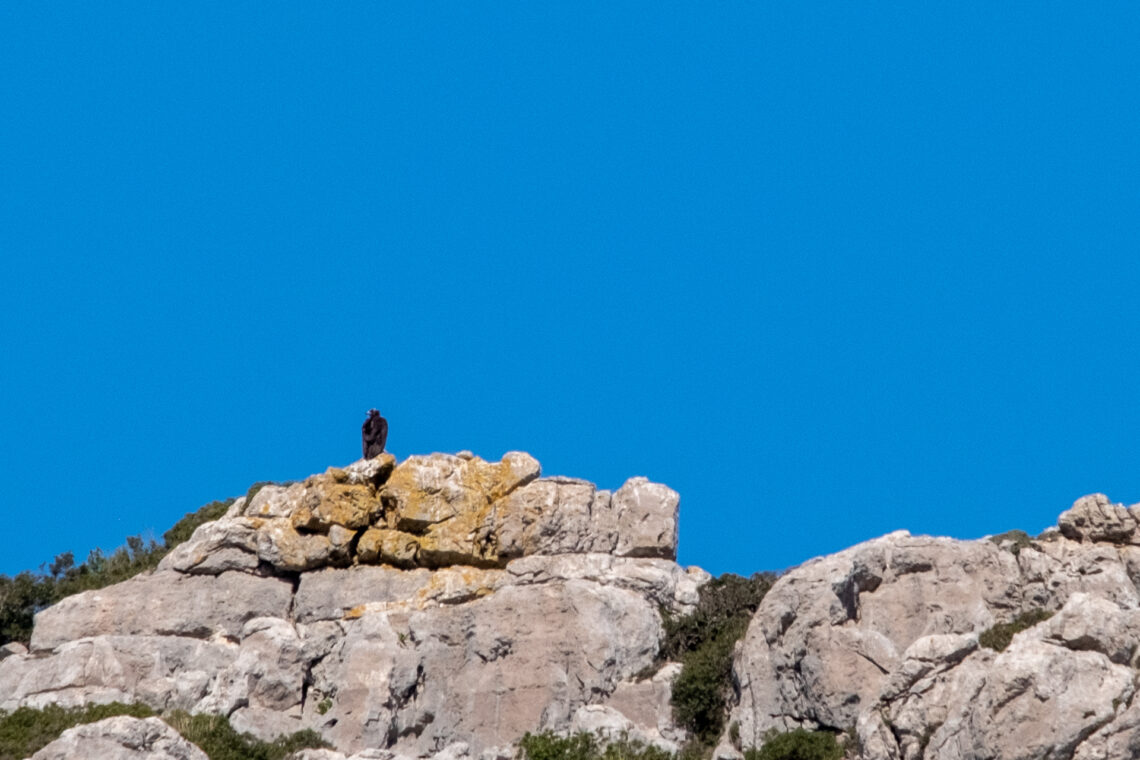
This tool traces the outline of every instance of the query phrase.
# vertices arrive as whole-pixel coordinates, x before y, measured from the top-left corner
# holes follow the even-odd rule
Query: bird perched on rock
[[[388,421],[374,408],[369,410],[367,418],[362,427],[362,437],[363,457],[368,460],[384,452],[388,431]]]

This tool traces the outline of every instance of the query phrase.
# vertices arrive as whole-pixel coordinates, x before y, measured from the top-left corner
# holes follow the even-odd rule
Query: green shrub
[[[18,760],[29,757],[55,739],[65,730],[74,726],[92,722],[119,715],[129,715],[140,718],[153,716],[154,712],[144,705],[116,703],[75,708],[65,708],[50,704],[42,709],[20,708],[12,712],[0,712],[0,760]]]
[[[518,760],[597,760],[599,755],[598,742],[594,735],[585,732],[563,737],[548,731],[538,734],[527,733],[519,740],[517,755]]]
[[[758,573],[746,578],[729,573],[710,581],[701,588],[699,600],[695,610],[690,615],[675,617],[665,614],[663,618],[665,641],[662,647],[662,655],[667,659],[679,659],[687,652],[694,651],[705,642],[717,638],[726,629],[751,618],[765,595],[777,578],[773,573]]]
[[[152,539],[148,541],[140,535],[127,537],[125,544],[107,555],[99,548],[92,550],[84,562],[76,566],[72,552],[63,552],[38,573],[24,571],[13,577],[0,574],[0,644],[15,641],[28,644],[32,630],[34,614],[70,595],[115,584],[155,567],[170,550],[187,540],[199,525],[220,518],[235,500],[212,502],[185,516],[164,534],[164,543],[160,545]]]
[[[1004,533],[992,536],[988,539],[993,543],[999,546],[1009,541],[1009,545],[1005,547],[1009,551],[1015,556],[1019,555],[1020,551],[1025,548],[1033,548],[1039,550],[1040,546],[1025,532],[1021,530],[1011,530]]]
[[[682,617],[662,616],[665,633],[662,655],[668,659],[681,659],[683,669],[673,684],[672,699],[675,719],[697,738],[699,745],[706,747],[714,744],[723,728],[728,697],[731,687],[732,656],[735,643],[746,631],[749,621],[775,580],[772,573],[759,573],[748,578],[727,574],[711,581],[702,587],[696,609],[689,615]],[[697,752],[697,748],[689,748],[684,754]]]
[[[313,730],[301,731],[268,743],[261,741],[250,735],[236,731],[224,716],[203,714],[191,715],[183,711],[174,711],[163,716],[164,720],[189,741],[197,745],[213,760],[282,760],[299,749],[331,747]]]
[[[519,742],[517,757],[521,760],[676,760],[673,754],[638,740],[632,740],[625,736],[607,743],[601,741],[592,734],[584,732],[564,737],[548,731],[540,734],[527,733]]]
[[[188,540],[196,529],[201,525],[221,518],[236,500],[231,498],[223,501],[215,501],[205,505],[194,512],[187,513],[167,531],[163,535],[165,546],[167,551]]]
[[[1043,609],[1035,609],[1020,614],[1012,621],[1008,623],[997,624],[983,632],[979,637],[979,645],[1000,652],[1007,648],[1011,642],[1014,635],[1050,618],[1054,613]]]
[[[838,743],[834,734],[826,731],[808,731],[802,728],[783,733],[772,731],[765,735],[763,744],[759,749],[751,748],[745,752],[745,760],[840,760],[844,752]]]
[[[710,745],[716,741],[723,727],[728,694],[731,684],[732,656],[735,642],[744,632],[746,625],[738,625],[722,631],[721,635],[685,655],[682,660],[683,667],[672,686],[672,703],[676,721],[691,732],[703,743]]]

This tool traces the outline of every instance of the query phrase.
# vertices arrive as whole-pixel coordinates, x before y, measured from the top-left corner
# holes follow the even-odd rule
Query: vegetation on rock
[[[744,754],[746,760],[840,760],[844,753],[834,734],[826,731],[809,731],[801,728],[788,732],[781,732],[770,731],[765,737],[761,747],[747,750]]]
[[[149,717],[155,714],[149,707],[141,704],[125,704],[117,702],[69,709],[50,704],[42,709],[20,708],[10,713],[0,712],[0,760],[20,760],[28,757],[57,738],[63,731],[76,725],[94,722],[115,716],[126,715],[141,718]]]
[[[518,743],[517,760],[674,760],[675,755],[658,747],[624,737],[608,742],[600,741],[594,734],[583,732],[564,737],[548,731],[538,734],[526,733]]]
[[[302,749],[331,747],[313,730],[303,730],[267,743],[235,730],[224,716],[203,714],[191,715],[183,711],[176,711],[163,716],[164,720],[185,738],[198,746],[213,760],[281,760]]]
[[[690,732],[699,744],[706,747],[714,744],[723,729],[731,682],[732,655],[735,643],[746,631],[748,623],[765,595],[775,581],[775,574],[759,573],[748,578],[727,574],[711,581],[701,588],[699,602],[691,614],[681,617],[663,616],[665,639],[661,655],[667,659],[680,659],[683,669],[673,684],[672,701],[676,721]]]
[[[152,717],[157,714],[147,705],[115,703],[69,708],[49,705],[41,709],[20,708],[10,713],[0,712],[0,760],[19,760],[26,758],[56,739],[66,730],[77,725],[96,722],[110,717],[126,715],[138,718]],[[185,738],[202,749],[211,760],[281,760],[302,749],[331,747],[316,732],[309,730],[298,732],[271,742],[263,742],[248,734],[238,733],[222,715],[190,715],[180,710],[160,717]],[[643,760],[661,760],[656,757]]]
[[[170,550],[187,540],[199,525],[221,518],[234,500],[210,502],[194,512],[188,513],[164,534],[162,545],[153,540],[146,541],[141,535],[128,537],[125,544],[107,555],[98,548],[91,551],[83,563],[76,565],[73,552],[62,553],[36,573],[25,571],[14,576],[0,575],[0,644],[16,641],[25,644],[29,643],[35,613],[71,595],[84,591],[102,588],[128,579],[144,571],[153,569]]]
[[[1019,555],[1020,551],[1025,548],[1032,548],[1038,550],[1041,548],[1025,531],[1015,529],[996,535],[990,537],[989,540],[1000,547],[1003,546],[1015,556]]]
[[[1042,609],[1035,609],[1020,614],[1012,621],[1008,623],[996,624],[982,633],[979,637],[979,645],[1000,652],[1007,648],[1011,642],[1014,635],[1050,618],[1055,613]]]

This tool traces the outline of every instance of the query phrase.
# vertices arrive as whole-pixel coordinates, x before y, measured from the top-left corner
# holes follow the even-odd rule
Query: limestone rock
[[[0,660],[15,655],[25,655],[28,653],[28,649],[22,644],[18,642],[10,642],[0,647]]]
[[[1061,532],[1065,537],[1079,541],[1128,543],[1133,539],[1137,529],[1137,521],[1133,513],[1122,505],[1111,503],[1105,494],[1093,494],[1077,500],[1070,509],[1060,516],[1058,523]]]
[[[1083,760],[1134,757],[1140,749],[1140,708],[1136,708],[1134,667],[1140,660],[1140,548],[1132,544],[1136,524],[1131,511],[1098,495],[1081,499],[1059,519],[1060,526],[1027,545],[914,537],[901,531],[807,563],[780,578],[758,609],[733,663],[740,696],[730,719],[738,722],[744,746],[758,743],[766,730],[802,727],[855,731],[861,760],[1072,759]],[[978,646],[981,633],[1030,610],[1054,611],[1053,615],[1014,636],[1002,653]]]
[[[617,518],[617,545],[614,552],[619,556],[644,557],[657,557],[671,560],[676,558],[679,494],[666,486],[649,482],[647,478],[639,477],[628,480],[613,496],[612,510]]]
[[[239,572],[226,572],[216,576],[188,575],[170,571],[140,575],[117,585],[71,596],[37,614],[31,644],[32,651],[51,650],[66,643],[87,637],[110,635],[158,635],[205,638],[218,634],[236,639],[247,621],[257,617],[286,617],[292,601],[292,587],[288,582],[273,578],[263,578]]]
[[[674,725],[671,700],[673,682],[680,673],[682,667],[680,663],[666,663],[651,678],[642,680],[634,679],[620,682],[603,705],[620,716],[629,724],[625,727],[631,738],[637,738],[671,752],[675,752],[686,737],[685,732]],[[575,715],[575,722],[582,711],[597,707],[592,705],[580,709]]]
[[[68,707],[91,703],[142,701],[154,709],[194,709],[207,696],[219,673],[230,666],[238,654],[237,646],[225,641],[208,641],[168,635],[132,635],[85,638],[59,645],[50,655],[13,656],[0,662],[0,710],[12,710],[20,706],[39,707],[54,703]]]
[[[127,716],[119,716],[71,728],[63,732],[60,737],[33,755],[31,760],[146,760],[210,760],[203,751],[182,737],[172,728],[157,718],[140,719]]]
[[[159,564],[158,571],[171,570],[184,573],[218,575],[229,570],[252,571],[258,567],[257,547],[258,543],[257,529],[258,523],[251,520],[235,517],[205,523],[197,528],[189,540],[175,547]]]
[[[313,670],[313,691],[329,699],[329,709],[321,717],[325,734],[342,750],[355,751],[365,746],[385,745],[389,730],[397,736],[396,751],[420,754],[455,738],[467,741],[477,753],[487,746],[507,744],[529,730],[566,727],[574,711],[651,663],[659,645],[660,625],[655,607],[641,597],[624,590],[583,581],[569,581],[537,586],[510,586],[463,605],[372,612],[347,623],[343,642]]]
[[[416,566],[420,550],[420,541],[417,536],[397,530],[391,529],[370,528],[362,534],[357,546],[357,554],[361,562],[370,563],[380,563],[397,567],[408,568]]]
[[[312,751],[313,757],[410,758],[508,760],[524,731],[565,730],[601,716],[660,746],[674,749],[685,737],[672,723],[669,688],[679,666],[664,667],[650,680],[635,677],[655,661],[663,634],[660,609],[681,615],[692,609],[709,574],[675,564],[677,494],[640,477],[630,480],[615,494],[571,478],[542,478],[537,460],[515,451],[494,463],[469,454],[413,457],[397,465],[390,455],[328,470],[298,483],[263,486],[169,553],[155,570],[119,584],[68,598],[38,614],[30,651],[8,646],[0,659],[0,709],[140,700],[155,709],[227,714],[234,727],[265,739],[311,727],[336,744],[337,751]]]
[[[500,503],[495,514],[499,554],[504,557],[515,558],[527,555],[597,552],[611,552],[616,544],[615,524],[599,524],[598,516],[610,509],[610,492],[599,490],[590,482],[569,478],[542,478],[516,490]]]

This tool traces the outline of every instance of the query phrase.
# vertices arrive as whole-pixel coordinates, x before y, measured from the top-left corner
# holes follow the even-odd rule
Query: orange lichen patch
[[[368,614],[387,613],[396,613],[399,619],[403,618],[399,615],[399,611],[409,609],[409,602],[401,600],[402,601],[389,601],[369,602],[355,606],[348,610],[343,614],[342,619],[347,620],[358,619]]]
[[[412,601],[415,606],[421,608],[435,604],[454,604],[473,600],[490,594],[506,572],[498,569],[488,569],[457,565],[441,569],[433,573],[428,583],[418,591]]]
[[[414,567],[420,550],[420,539],[416,536],[396,530],[371,528],[364,532],[357,544],[357,559],[365,563],[381,563],[394,565],[398,567]]]
[[[334,478],[327,474],[313,477],[305,483],[305,489],[299,500],[299,505],[292,515],[292,522],[295,527],[304,530],[325,533],[334,524],[353,530],[367,527],[373,518],[381,509],[381,502],[375,490],[370,485],[335,482]]]

